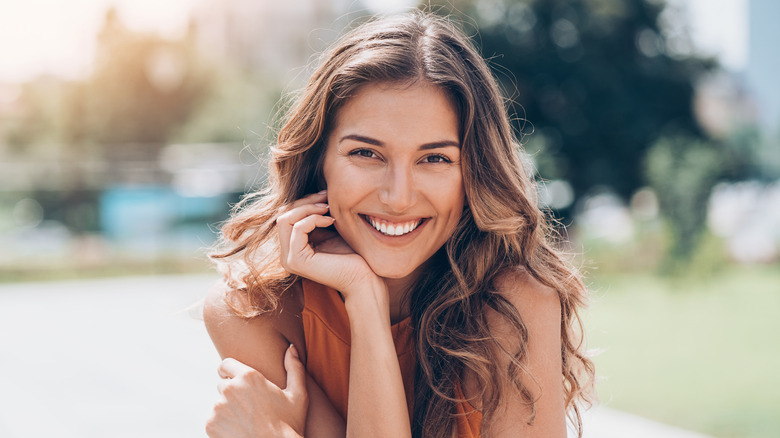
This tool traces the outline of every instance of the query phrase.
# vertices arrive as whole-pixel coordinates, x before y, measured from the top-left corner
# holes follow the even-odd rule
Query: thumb
[[[302,363],[299,357],[298,351],[294,345],[292,343],[285,353],[284,362],[285,369],[287,373],[287,383],[284,391],[293,396],[299,396],[306,393],[306,372]]]

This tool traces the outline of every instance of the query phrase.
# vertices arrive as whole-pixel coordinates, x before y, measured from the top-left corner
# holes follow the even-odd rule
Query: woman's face
[[[432,256],[451,236],[462,214],[465,195],[461,168],[458,118],[450,99],[441,89],[424,82],[411,84],[377,83],[363,86],[337,113],[327,142],[323,170],[328,192],[328,201],[337,231],[351,248],[364,258],[377,275],[387,278],[406,278]]]

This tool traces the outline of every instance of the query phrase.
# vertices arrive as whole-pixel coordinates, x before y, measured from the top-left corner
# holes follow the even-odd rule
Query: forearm
[[[309,397],[309,405],[306,422],[305,433],[306,438],[344,438],[346,434],[346,424],[324,392],[313,378],[307,374],[307,389]]]
[[[385,292],[372,290],[353,295],[354,299],[346,303],[350,321],[351,341],[348,414],[347,423],[347,437],[411,437],[411,432],[408,411],[401,372],[390,328],[390,321]]]

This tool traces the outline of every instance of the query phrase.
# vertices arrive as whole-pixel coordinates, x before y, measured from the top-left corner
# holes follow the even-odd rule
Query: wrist
[[[385,283],[382,279],[376,277],[367,281],[343,294],[345,305],[350,322],[357,316],[370,316],[374,318],[378,316],[389,318],[389,296],[387,287]]]

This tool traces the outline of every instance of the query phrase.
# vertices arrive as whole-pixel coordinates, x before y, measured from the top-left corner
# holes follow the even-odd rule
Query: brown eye
[[[424,161],[426,163],[451,163],[452,161],[445,156],[443,155],[438,154],[435,154],[424,157]]]
[[[356,156],[360,157],[371,158],[376,157],[376,154],[372,151],[368,149],[358,149],[353,151],[348,155],[352,156]]]

